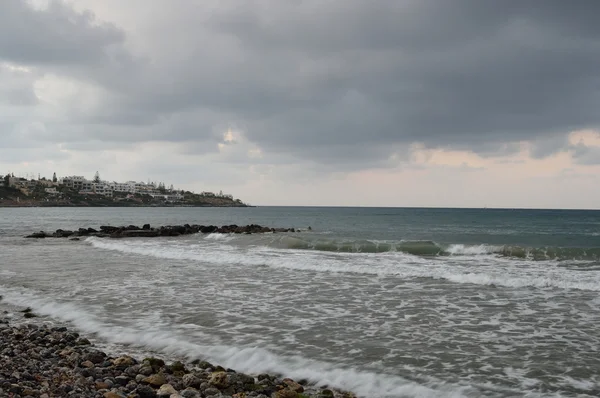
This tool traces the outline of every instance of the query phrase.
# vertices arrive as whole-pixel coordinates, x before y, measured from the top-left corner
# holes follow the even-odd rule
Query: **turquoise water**
[[[28,305],[50,322],[67,323],[95,337],[106,349],[192,358],[201,357],[249,372],[280,371],[294,377],[353,390],[365,397],[454,397],[600,396],[599,360],[600,332],[600,211],[461,209],[326,208],[260,207],[240,209],[216,208],[0,208],[0,292],[9,311]],[[183,224],[254,224],[302,229],[300,233],[224,236],[215,234],[169,238],[116,240],[91,238],[77,242],[56,239],[30,240],[21,237],[33,231],[146,223],[154,225]]]

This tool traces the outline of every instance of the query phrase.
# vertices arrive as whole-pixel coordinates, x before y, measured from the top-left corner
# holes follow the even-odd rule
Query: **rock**
[[[97,381],[95,384],[95,388],[98,390],[105,390],[110,388],[110,386],[106,383],[102,381]]]
[[[185,365],[181,362],[180,361],[176,361],[171,364],[171,365],[167,367],[169,371],[173,372],[171,373],[181,372],[185,373],[186,371]]]
[[[103,353],[99,351],[93,350],[84,355],[84,359],[89,361],[93,363],[94,364],[99,364],[103,362],[106,355],[106,354]]]
[[[147,377],[142,380],[142,382],[150,385],[154,387],[159,387],[168,382],[166,380],[163,374],[154,374],[152,375]]]
[[[150,224],[144,224],[142,228],[144,230],[150,230],[151,228]]]
[[[287,378],[282,380],[284,381],[283,382],[289,389],[298,393],[300,393],[304,392],[304,390],[303,386],[291,379]]]
[[[115,383],[121,386],[125,386],[129,383],[130,379],[129,377],[122,375],[118,375],[120,376],[115,377]]]
[[[90,369],[88,368],[93,368],[96,366],[91,361],[87,360],[83,362],[82,361],[81,366]]]
[[[143,365],[139,370],[139,374],[146,376],[150,376],[153,372],[154,371],[152,367],[148,365]]]
[[[230,384],[234,384],[238,385],[243,388],[246,386],[252,385],[256,382],[255,381],[254,377],[241,373],[234,373],[229,375],[230,383]]]
[[[25,319],[26,318],[30,318],[37,317],[37,315],[35,315],[35,314],[31,312],[28,312],[24,314]]]
[[[84,338],[81,338],[76,341],[76,344],[81,346],[86,345],[91,345],[91,343],[88,339]]]
[[[71,238],[68,240],[73,241],[80,241],[80,238],[76,237],[72,237],[74,238]]]
[[[298,398],[301,396],[296,392],[288,389],[284,389],[275,393],[275,398]]]
[[[106,398],[124,398],[125,396],[112,391],[111,392],[107,392],[103,394],[103,397]]]
[[[333,391],[329,390],[330,389],[325,389],[321,391],[319,395],[320,398],[334,398],[334,394]]]
[[[124,369],[134,364],[134,359],[128,356],[117,357],[113,362],[113,364],[115,367]]]
[[[162,359],[151,357],[147,358],[145,358],[142,365],[148,365],[157,371],[162,367],[166,364],[165,363]]]
[[[191,363],[202,369],[214,368],[214,366],[210,363],[206,361],[196,360],[195,360]]]
[[[184,398],[199,398],[201,397],[200,393],[196,389],[187,387],[185,390],[182,391],[180,395]]]
[[[158,390],[156,393],[158,397],[169,397],[173,394],[178,394],[178,393],[171,384],[163,384]]]
[[[188,387],[199,388],[202,382],[202,379],[198,377],[194,374],[190,373],[191,374],[185,374],[182,378],[182,382],[185,387]]]
[[[204,396],[208,397],[221,394],[219,393],[221,392],[217,389],[213,387],[209,387],[204,390]]]
[[[157,396],[154,390],[149,386],[139,386],[135,391],[139,397],[140,398],[156,398]]]
[[[40,232],[34,233],[30,235],[26,236],[26,238],[38,238],[36,239],[42,238],[46,238],[47,236],[47,234],[45,232],[41,231]]]
[[[216,371],[218,372],[213,372],[210,376],[209,383],[214,386],[220,389],[224,389],[228,387],[229,384],[228,377],[227,373],[223,371]]]

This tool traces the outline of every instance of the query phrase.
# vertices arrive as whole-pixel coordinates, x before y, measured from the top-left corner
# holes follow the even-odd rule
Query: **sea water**
[[[461,209],[323,208],[260,207],[256,208],[2,208],[0,212],[0,306],[13,311],[20,306],[29,306],[42,317],[34,320],[69,325],[92,336],[105,350],[191,359],[201,358],[248,373],[271,372],[349,390],[366,397],[559,397],[600,395],[600,211]],[[126,239],[87,238],[77,242],[64,239],[23,239],[25,235],[34,231],[146,223],[154,225],[197,224],[250,224],[298,228],[303,232],[254,235],[192,235],[172,238]],[[14,321],[26,322],[15,314]]]

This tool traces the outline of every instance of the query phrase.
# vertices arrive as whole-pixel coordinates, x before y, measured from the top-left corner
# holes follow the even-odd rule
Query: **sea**
[[[249,208],[0,208],[0,309],[16,323],[33,321],[70,326],[93,338],[96,345],[110,352],[205,360],[251,374],[267,372],[352,391],[361,397],[600,397],[600,211],[484,209],[261,207]],[[66,239],[26,239],[22,236],[38,231],[147,223],[155,226],[185,224],[243,225],[252,223],[272,227],[295,227],[302,232],[247,235],[199,234],[167,238],[131,239],[83,238],[80,242]],[[17,310],[30,306],[39,317],[26,321]]]

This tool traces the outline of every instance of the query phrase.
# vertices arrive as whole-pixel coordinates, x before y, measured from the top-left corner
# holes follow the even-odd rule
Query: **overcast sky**
[[[454,0],[96,0],[55,1],[0,0],[0,174],[84,175],[91,179],[97,170],[104,179],[166,182],[185,189],[223,191],[256,205],[313,205],[600,208],[600,1]]]

